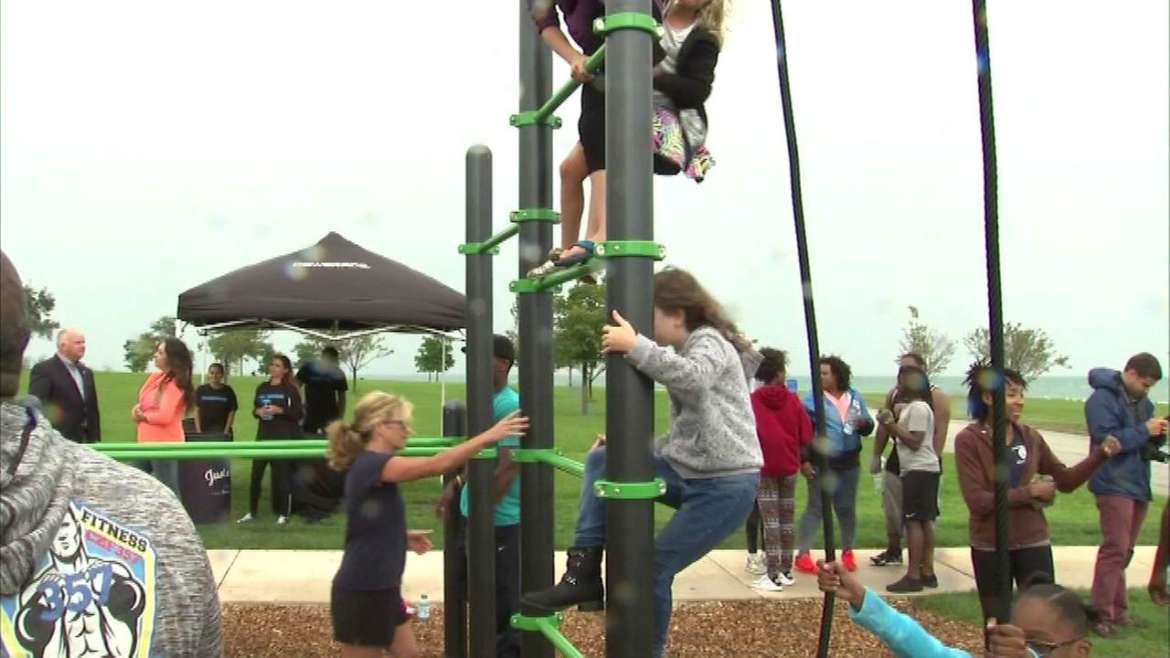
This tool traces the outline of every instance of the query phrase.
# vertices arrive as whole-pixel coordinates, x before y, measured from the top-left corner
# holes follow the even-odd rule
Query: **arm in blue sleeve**
[[[1109,391],[1097,390],[1090,397],[1085,405],[1086,423],[1094,446],[1100,443],[1109,435],[1116,437],[1122,444],[1122,452],[1129,452],[1141,449],[1149,440],[1149,432],[1144,424],[1126,427],[1120,410],[1116,408],[1116,401],[1111,399]]]
[[[849,606],[849,614],[852,620],[875,635],[884,642],[895,655],[902,658],[972,658],[968,652],[943,645],[939,640],[931,635],[914,619],[892,608],[879,596],[867,589],[860,612]]]

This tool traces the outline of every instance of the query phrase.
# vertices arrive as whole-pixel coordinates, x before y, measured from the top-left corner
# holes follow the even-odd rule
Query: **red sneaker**
[[[799,554],[794,563],[795,568],[800,572],[815,575],[819,571],[810,554]]]
[[[846,550],[842,552],[841,562],[847,571],[854,572],[857,570],[857,564],[852,550]]]

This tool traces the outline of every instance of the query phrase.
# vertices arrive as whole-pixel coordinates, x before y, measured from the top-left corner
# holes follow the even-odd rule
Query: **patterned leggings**
[[[765,531],[765,539],[766,563],[768,575],[774,579],[780,572],[789,573],[793,565],[793,554],[796,541],[794,519],[795,493],[798,473],[790,476],[774,477],[761,476],[757,499]]]

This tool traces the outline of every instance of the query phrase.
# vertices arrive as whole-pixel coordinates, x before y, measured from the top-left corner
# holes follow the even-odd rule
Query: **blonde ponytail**
[[[348,423],[339,420],[329,424],[326,430],[328,441],[327,459],[330,467],[334,470],[341,472],[346,471],[365,447],[367,440]]]
[[[352,424],[334,420],[327,428],[328,446],[327,457],[330,467],[338,471],[345,471],[350,467],[360,453],[365,450],[378,424],[388,421],[398,420],[409,421],[414,407],[405,398],[380,391],[372,391],[361,398],[354,408],[354,419]]]

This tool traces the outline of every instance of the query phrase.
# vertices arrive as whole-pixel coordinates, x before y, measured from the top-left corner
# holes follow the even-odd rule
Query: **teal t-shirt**
[[[516,477],[508,490],[498,503],[495,510],[495,526],[512,526],[520,523],[520,478]],[[493,397],[493,422],[498,422],[508,415],[520,409],[520,401],[518,393],[510,387],[506,386]],[[461,515],[468,517],[469,501],[469,489],[465,486],[462,491],[460,505]],[[503,447],[520,448],[520,440],[518,436],[511,436],[500,441],[498,445]]]

